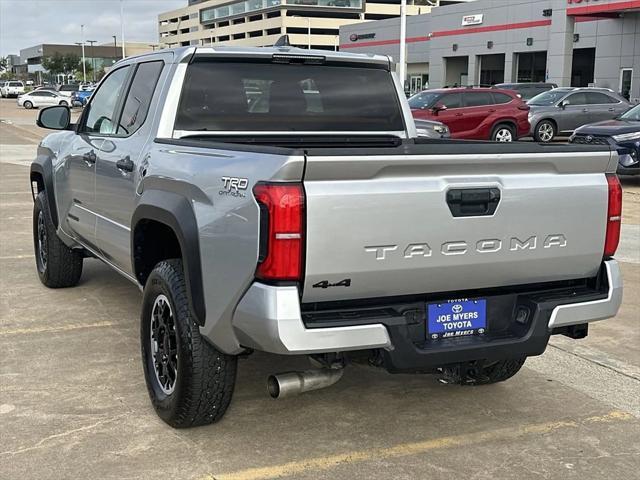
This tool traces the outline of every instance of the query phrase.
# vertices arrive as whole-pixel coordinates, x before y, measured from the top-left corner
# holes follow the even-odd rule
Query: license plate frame
[[[475,299],[457,299],[431,303],[427,301],[426,308],[426,316],[427,338],[434,340],[445,338],[465,337],[475,335],[481,335],[487,332],[487,300],[482,298]]]

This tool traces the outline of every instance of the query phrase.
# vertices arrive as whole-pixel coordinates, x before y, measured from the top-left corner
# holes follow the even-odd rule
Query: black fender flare
[[[35,176],[40,176],[43,182],[43,186],[48,202],[49,213],[55,228],[57,229],[59,224],[58,219],[57,205],[55,199],[55,194],[53,180],[53,171],[52,162],[50,157],[39,153],[36,159],[31,163],[30,170],[30,181],[33,182]],[[31,187],[32,196],[35,203],[35,193]]]
[[[140,220],[153,220],[168,226],[176,234],[181,250],[190,308],[200,326],[204,325],[206,315],[199,243],[199,234],[195,215],[190,201],[185,197],[173,192],[162,190],[147,190],[143,194],[133,214],[131,224],[132,231],[131,240],[131,260],[135,271],[135,229]],[[133,271],[138,279],[138,272]]]

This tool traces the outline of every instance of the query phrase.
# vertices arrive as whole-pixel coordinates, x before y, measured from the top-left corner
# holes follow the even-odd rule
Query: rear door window
[[[588,104],[601,104],[618,103],[611,97],[603,93],[599,92],[586,92],[586,98]]]
[[[129,89],[117,129],[117,135],[122,136],[129,136],[138,130],[145,121],[157,82],[164,65],[162,61],[140,63],[137,67],[133,80]]]
[[[392,77],[387,70],[362,66],[342,66],[338,64],[284,64],[260,62],[233,62],[196,58],[195,62],[188,66],[175,124],[176,130],[199,131],[271,131],[284,132],[307,131],[343,132],[354,131],[397,131],[405,129],[403,119]]]
[[[490,92],[465,92],[464,95],[465,106],[470,107],[474,107],[490,105],[494,102]]]
[[[504,104],[508,103],[514,99],[508,95],[501,93],[492,93],[494,101],[493,103],[496,104]]]

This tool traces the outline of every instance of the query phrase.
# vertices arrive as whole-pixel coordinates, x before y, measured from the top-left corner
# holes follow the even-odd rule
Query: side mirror
[[[566,106],[571,104],[569,100],[564,100],[559,104],[560,108],[565,109]]]
[[[431,108],[431,110],[436,116],[440,111],[444,111],[448,109],[447,108],[445,105],[438,103]]]
[[[38,118],[36,123],[39,127],[56,130],[65,130],[69,128],[71,118],[69,106],[52,106],[42,109],[39,113]]]

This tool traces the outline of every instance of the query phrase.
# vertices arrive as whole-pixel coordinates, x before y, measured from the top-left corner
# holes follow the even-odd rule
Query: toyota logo
[[[458,304],[455,304],[452,308],[453,313],[460,313],[464,310],[463,309],[462,305]]]
[[[586,141],[587,143],[591,143],[593,141],[594,137],[590,135],[586,137]]]
[[[354,33],[355,34],[351,34],[349,38],[350,40],[350,41],[354,42],[358,40],[358,35]]]

